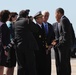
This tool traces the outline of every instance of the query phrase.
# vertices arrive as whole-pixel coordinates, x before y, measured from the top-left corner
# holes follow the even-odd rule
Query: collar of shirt
[[[42,27],[42,25],[38,23],[36,24],[38,24],[41,29]]]
[[[57,24],[60,25],[60,23]]]
[[[44,27],[46,27],[44,26],[49,24],[46,22],[47,23],[43,22],[43,23]]]
[[[58,28],[60,31],[60,26],[61,26],[59,22],[58,24]]]
[[[60,18],[62,19],[64,16],[64,15]]]

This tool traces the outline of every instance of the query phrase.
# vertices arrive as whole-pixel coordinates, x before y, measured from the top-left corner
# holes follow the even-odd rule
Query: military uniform
[[[46,65],[46,46],[47,48],[46,43],[46,37],[44,27],[42,23],[41,25],[38,23],[36,23],[36,26],[35,24],[37,32],[34,32],[33,34],[36,40],[39,47],[39,50],[37,51],[35,51],[36,60],[36,64],[37,74],[40,75],[47,75],[46,68],[47,70]],[[43,16],[42,15],[40,12],[35,15],[35,19]]]
[[[42,29],[36,24],[38,32],[36,33],[34,33],[34,35],[38,44],[39,48],[39,50],[37,51],[35,51],[36,59],[36,63],[38,75],[47,75],[45,74],[46,72],[46,39],[45,34],[43,30],[44,29]]]

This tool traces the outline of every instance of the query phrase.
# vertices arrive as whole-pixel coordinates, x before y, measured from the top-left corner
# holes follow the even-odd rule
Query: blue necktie
[[[46,24],[45,23],[44,27],[46,35],[48,34],[48,25]]]

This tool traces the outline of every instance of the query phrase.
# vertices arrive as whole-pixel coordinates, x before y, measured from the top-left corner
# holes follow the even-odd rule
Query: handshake
[[[49,50],[56,45],[58,41],[57,40],[53,40],[51,44],[48,48],[48,50]]]
[[[51,44],[50,46],[49,44],[47,51],[46,49],[46,54],[48,54],[48,53],[51,49],[53,47],[57,44],[57,40],[53,40]]]
[[[52,41],[51,45],[48,47],[48,51],[49,50],[53,47],[58,47],[65,42],[65,39],[62,37],[60,37],[59,40],[56,40],[56,39]]]

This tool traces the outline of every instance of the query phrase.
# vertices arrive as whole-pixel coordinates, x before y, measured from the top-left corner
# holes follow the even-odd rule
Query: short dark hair
[[[64,9],[62,8],[58,8],[57,7],[56,12],[60,12],[63,16],[64,14]]]
[[[17,14],[18,16],[17,12],[10,12],[10,16],[15,17]]]
[[[11,12],[10,15],[10,21],[12,21],[12,17],[13,18],[18,15],[17,12]]]
[[[8,20],[10,13],[10,11],[8,10],[2,10],[0,14],[1,20],[1,22],[5,22],[4,23]]]
[[[21,10],[19,14],[19,17],[24,17],[24,18],[28,16],[30,11],[31,10],[27,9],[25,10]]]

